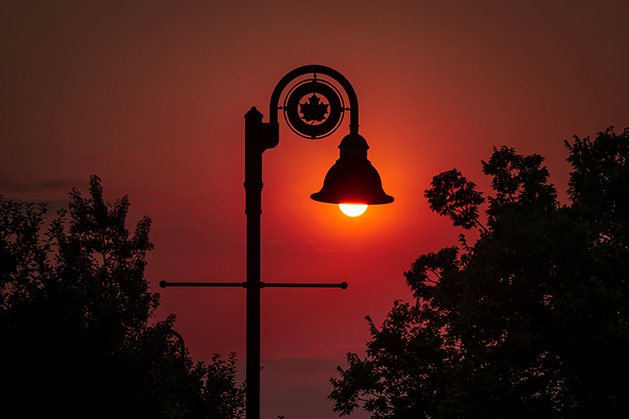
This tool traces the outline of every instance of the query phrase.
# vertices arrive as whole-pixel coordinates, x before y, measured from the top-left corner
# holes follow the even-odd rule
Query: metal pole
[[[245,211],[247,220],[246,251],[247,262],[246,277],[246,419],[260,419],[260,239],[261,196],[262,190],[262,156],[263,148],[261,139],[262,131],[262,114],[253,107],[245,116],[245,188],[246,194]]]

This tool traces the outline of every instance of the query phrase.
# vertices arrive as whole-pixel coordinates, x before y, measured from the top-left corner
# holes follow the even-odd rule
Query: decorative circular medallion
[[[314,139],[323,138],[333,133],[342,122],[345,108],[342,96],[332,84],[324,80],[317,79],[315,74],[314,78],[302,81],[291,88],[285,98],[283,109],[286,122],[295,133],[305,138]]]

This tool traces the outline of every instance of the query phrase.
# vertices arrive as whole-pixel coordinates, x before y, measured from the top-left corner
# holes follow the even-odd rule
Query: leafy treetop
[[[225,360],[216,355],[209,364],[193,362],[187,352],[174,337],[174,315],[155,323],[149,321],[159,303],[158,294],[151,293],[144,275],[147,252],[154,247],[149,239],[150,218],[143,217],[132,232],[125,228],[130,202],[125,195],[112,205],[105,202],[99,178],[91,177],[88,197],[83,197],[77,189],[72,190],[67,211],[62,209],[46,228],[46,206],[7,201],[0,196],[0,333],[5,344],[0,346],[0,355],[5,362],[2,377],[8,389],[0,397],[5,410],[21,412],[20,417],[51,416],[55,414],[65,417],[209,418],[241,418],[244,410],[244,388],[235,383],[235,359],[233,355]]]
[[[482,163],[483,173],[491,177],[493,193],[486,197],[456,169],[436,175],[426,194],[431,209],[450,218],[455,226],[477,231],[477,240],[470,246],[462,234],[460,244],[420,256],[404,276],[416,299],[412,303],[397,301],[380,328],[368,318],[371,335],[364,359],[350,352],[347,368],[337,368],[341,377],[332,379],[334,410],[344,416],[361,406],[375,418],[540,418],[623,417],[628,410],[629,340],[629,202],[629,129],[618,135],[612,128],[598,134],[594,140],[576,138],[566,144],[572,169],[569,185],[569,205],[560,205],[554,186],[548,183],[548,172],[540,155],[523,156],[506,147],[495,149],[490,159]]]

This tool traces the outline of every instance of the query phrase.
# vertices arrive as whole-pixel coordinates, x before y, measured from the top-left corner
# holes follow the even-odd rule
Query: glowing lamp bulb
[[[356,217],[362,215],[366,210],[368,206],[367,204],[339,204],[339,206],[342,212],[346,215],[352,217]]]

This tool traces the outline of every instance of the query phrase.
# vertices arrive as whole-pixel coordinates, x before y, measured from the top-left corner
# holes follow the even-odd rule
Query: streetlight
[[[340,126],[346,111],[350,112],[349,134],[344,137],[339,146],[340,157],[327,173],[320,191],[311,195],[312,200],[328,203],[339,204],[342,210],[352,216],[360,215],[369,205],[392,203],[394,198],[384,192],[379,174],[367,158],[368,143],[358,132],[358,102],[354,89],[346,78],[334,69],[319,65],[306,65],[293,70],[281,79],[271,95],[269,122],[262,122],[263,115],[253,106],[245,115],[245,184],[246,196],[245,211],[247,219],[247,270],[246,283],[159,282],[162,288],[169,286],[221,286],[246,288],[247,309],[246,320],[246,419],[260,419],[260,289],[266,287],[309,287],[346,289],[349,284],[265,283],[260,281],[260,228],[262,177],[262,155],[265,150],[276,147],[279,142],[279,130],[278,113],[282,109],[287,123],[296,134],[309,139],[319,139],[330,135]],[[345,91],[350,107],[345,106],[343,97],[336,85],[316,75],[324,75],[336,82]],[[280,97],[291,82],[296,82],[288,91],[280,107]],[[313,74],[311,78],[295,81],[307,74]]]

